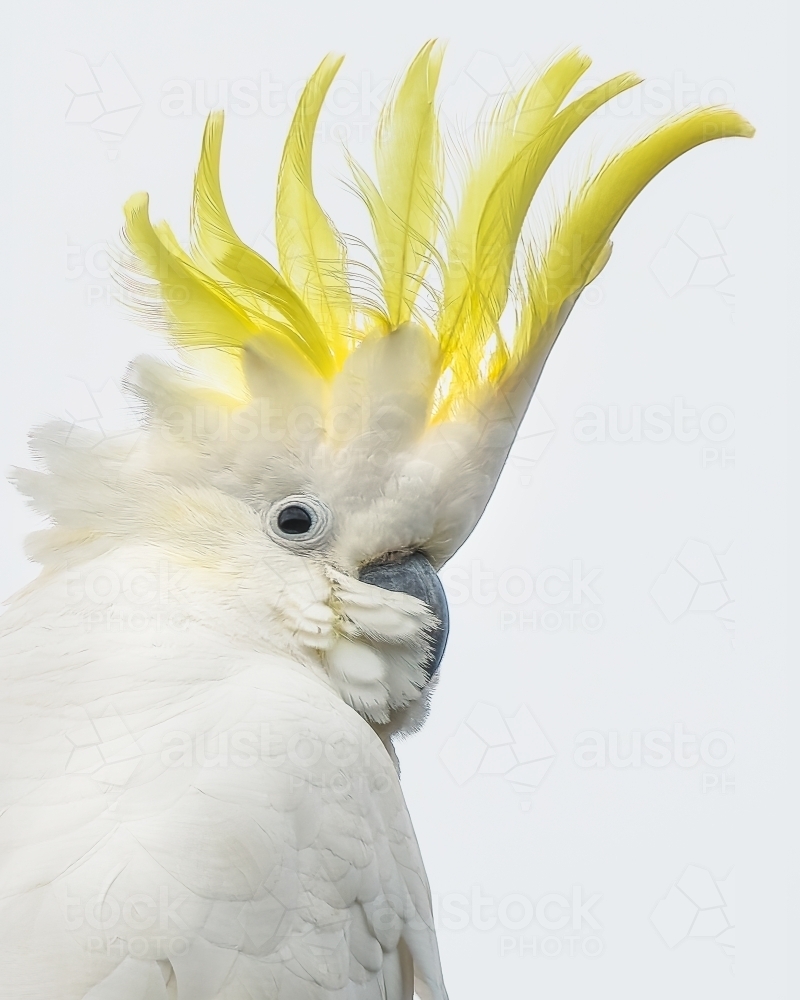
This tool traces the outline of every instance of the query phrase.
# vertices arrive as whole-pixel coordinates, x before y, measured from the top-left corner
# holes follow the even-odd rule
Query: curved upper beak
[[[366,565],[359,573],[359,578],[362,582],[391,591],[406,593],[424,602],[436,617],[438,624],[431,634],[431,655],[424,667],[430,679],[434,676],[442,659],[449,631],[449,613],[445,593],[441,581],[431,563],[422,552],[417,551],[393,560]]]

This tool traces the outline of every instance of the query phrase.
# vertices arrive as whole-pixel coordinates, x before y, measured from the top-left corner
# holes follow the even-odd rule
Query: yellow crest
[[[591,61],[575,50],[565,53],[525,86],[500,98],[474,152],[455,211],[444,204],[444,155],[434,99],[443,52],[433,40],[423,47],[394,89],[381,114],[375,140],[376,179],[351,162],[356,184],[372,218],[380,298],[357,296],[344,241],[315,196],[312,178],[313,136],[325,97],[342,60],[328,55],[305,86],[290,128],[279,172],[276,207],[277,262],[271,263],[240,241],[225,210],[219,175],[223,114],[214,111],[207,121],[195,183],[190,250],[183,250],[166,224],[151,225],[146,194],[135,195],[126,205],[125,241],[158,301],[160,315],[178,346],[220,349],[230,355],[229,372],[236,372],[244,346],[255,338],[287,360],[329,382],[366,335],[385,335],[411,320],[428,331],[438,344],[439,380],[431,418],[443,419],[478,390],[501,389],[538,354],[546,354],[569,306],[609,259],[611,232],[639,192],[672,160],[703,142],[722,137],[753,135],[753,127],[735,111],[721,107],[699,108],[673,118],[606,161],[589,180],[572,193],[558,215],[542,252],[525,254],[519,283],[512,281],[522,229],[532,201],[556,155],[579,126],[596,110],[640,80],[625,73],[565,103]],[[499,328],[514,285],[517,323],[510,335]],[[434,313],[421,307],[423,286],[436,303]],[[232,395],[247,393],[241,377]]]

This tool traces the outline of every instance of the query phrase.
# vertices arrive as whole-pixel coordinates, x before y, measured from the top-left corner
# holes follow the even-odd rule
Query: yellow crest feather
[[[328,340],[303,300],[274,266],[242,242],[234,231],[224,204],[220,182],[220,159],[223,119],[221,112],[211,112],[204,133],[200,162],[196,176],[192,217],[193,256],[208,275],[217,274],[231,296],[245,308],[267,319],[279,320],[283,334],[299,346],[323,375],[330,374],[333,364],[333,355]]]
[[[440,388],[431,417],[441,420],[486,387],[499,391],[520,372],[532,369],[546,357],[565,311],[608,261],[612,229],[642,189],[676,157],[713,138],[753,135],[752,126],[735,111],[717,107],[696,109],[660,124],[653,132],[612,157],[570,198],[559,214],[542,254],[528,259],[517,304],[518,325],[510,335],[498,327],[511,293],[512,275],[524,221],[548,168],[569,138],[596,109],[640,81],[632,74],[620,75],[561,107],[591,61],[577,51],[566,52],[524,87],[499,99],[482,133],[453,219],[443,208],[442,148],[434,102],[442,55],[437,42],[425,44],[391,94],[379,121],[375,151],[377,182],[354,163],[355,180],[372,218],[383,301],[380,314],[352,292],[344,243],[315,196],[312,179],[312,141],[323,102],[342,58],[326,56],[305,87],[290,127],[279,171],[276,212],[277,268],[238,239],[225,208],[219,181],[222,113],[212,113],[206,126],[194,193],[191,251],[182,250],[166,224],[152,227],[146,195],[135,195],[126,205],[125,240],[138,269],[158,292],[161,315],[178,345],[227,351],[241,368],[245,345],[262,343],[260,358],[295,359],[329,382],[367,333],[384,337],[413,318],[437,339]],[[432,322],[421,317],[419,299],[430,261],[437,261],[439,312]]]
[[[394,329],[411,319],[414,306],[437,236],[443,169],[441,144],[434,100],[442,59],[441,46],[433,41],[426,44],[411,64],[396,90],[383,109],[376,134],[375,151],[378,185],[374,184],[365,172],[353,163],[357,185],[371,214],[377,247],[384,299],[390,328]]]
[[[620,93],[641,81],[632,74],[623,74],[592,90],[556,114],[543,120],[539,130],[510,157],[490,188],[483,193],[483,206],[468,253],[469,266],[461,265],[462,285],[458,293],[448,300],[448,288],[445,284],[445,306],[441,331],[444,352],[452,355],[455,378],[451,393],[458,396],[470,382],[474,359],[482,350],[488,336],[495,330],[508,298],[514,260],[523,224],[536,191],[555,157],[575,130],[596,110]]]
[[[334,356],[341,360],[347,351],[347,338],[352,337],[353,307],[346,271],[346,258],[343,241],[317,200],[313,190],[312,169],[313,138],[323,101],[344,57],[327,56],[309,80],[301,96],[287,138],[279,171],[276,210],[276,237],[281,270],[292,285],[298,291],[326,334]]]
[[[558,59],[519,93],[504,95],[493,110],[480,138],[478,153],[465,181],[458,212],[447,239],[447,264],[444,278],[443,297],[445,305],[440,328],[445,351],[455,351],[461,309],[466,306],[470,287],[474,286],[479,248],[478,233],[490,193],[495,190],[512,163],[527,147],[532,145],[554,116],[570,91],[590,65],[590,59],[573,50]]]

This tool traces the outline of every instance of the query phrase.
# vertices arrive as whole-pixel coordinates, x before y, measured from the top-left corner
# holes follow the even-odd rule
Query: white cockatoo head
[[[590,61],[572,50],[497,103],[469,160],[455,211],[445,205],[443,152],[434,100],[442,49],[434,42],[425,45],[393,90],[379,121],[375,151],[376,180],[352,163],[356,186],[372,217],[376,267],[367,280],[348,257],[344,242],[314,195],[311,146],[321,107],[341,60],[328,56],[307,83],[291,125],[279,173],[276,210],[277,261],[270,263],[238,239],[225,209],[219,179],[222,115],[213,112],[206,126],[194,193],[191,247],[183,250],[166,224],[151,225],[146,194],[134,196],[126,206],[124,281],[146,315],[165,327],[181,355],[182,367],[146,359],[136,362],[129,382],[146,405],[144,438],[127,453],[50,432],[39,442],[51,472],[29,475],[23,485],[56,521],[56,533],[39,546],[44,560],[143,539],[177,553],[220,599],[201,601],[208,617],[235,632],[242,606],[263,625],[257,639],[319,664],[351,705],[378,726],[413,725],[442,653],[448,613],[436,572],[469,536],[491,496],[549,352],[577,297],[608,261],[611,231],[638,193],[669,161],[708,139],[752,134],[749,124],[728,108],[701,108],[668,121],[609,160],[570,196],[541,248],[524,247],[521,235],[532,200],[558,152],[581,123],[612,98],[640,81],[626,73],[567,101]]]

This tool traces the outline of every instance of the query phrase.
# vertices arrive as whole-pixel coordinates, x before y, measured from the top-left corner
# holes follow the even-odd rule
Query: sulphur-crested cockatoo
[[[195,182],[190,247],[184,250],[166,224],[152,225],[145,194],[127,202],[121,279],[145,317],[163,324],[176,348],[176,362],[137,361],[127,381],[142,403],[142,425],[135,435],[106,439],[57,423],[33,437],[42,468],[18,473],[19,485],[51,525],[30,538],[29,553],[44,567],[35,582],[13,598],[1,621],[2,753],[0,996],[9,1000],[388,1000],[445,997],[426,876],[398,779],[391,737],[421,725],[444,646],[448,611],[436,571],[468,537],[489,500],[550,349],[578,296],[609,259],[611,231],[640,190],[674,158],[711,138],[751,135],[752,128],[733,110],[703,107],[668,121],[611,158],[570,196],[543,242],[519,240],[531,202],[556,155],[585,118],[639,81],[625,73],[568,101],[590,60],[571,50],[496,104],[459,175],[463,181],[454,212],[445,203],[441,138],[434,103],[442,49],[429,42],[396,85],[377,124],[374,176],[351,165],[374,230],[373,266],[354,258],[313,193],[312,142],[321,108],[341,59],[325,58],[302,93],[286,142],[277,184],[276,261],[272,264],[239,240],[224,206],[219,176],[222,115],[208,118]]]

